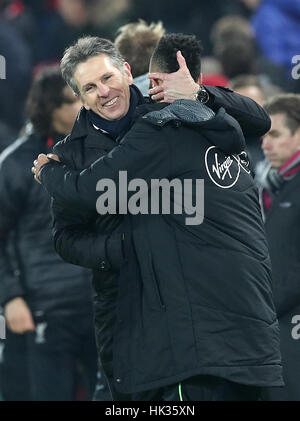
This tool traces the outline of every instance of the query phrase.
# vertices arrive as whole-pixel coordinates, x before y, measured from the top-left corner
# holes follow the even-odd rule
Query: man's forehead
[[[105,74],[109,72],[120,72],[119,68],[116,67],[112,62],[109,56],[105,54],[101,54],[90,58],[86,61],[78,64],[74,73],[74,77],[82,86],[88,83],[92,82]]]
[[[274,114],[270,114],[270,115],[272,126],[277,126],[281,127],[286,125],[286,114],[284,113],[276,113]]]
[[[277,134],[288,135],[292,132],[288,125],[287,118],[288,118],[286,113],[274,113],[276,114],[271,114],[269,115],[271,120],[271,127],[268,133],[271,134],[275,133]]]

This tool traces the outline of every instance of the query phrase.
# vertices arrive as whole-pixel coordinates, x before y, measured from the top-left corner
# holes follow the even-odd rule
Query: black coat
[[[95,211],[95,207],[90,210],[71,207],[54,199],[53,205],[54,223],[54,240],[56,250],[65,261],[92,269],[95,292],[95,311],[98,348],[102,363],[108,377],[113,377],[112,360],[112,334],[115,321],[115,306],[118,292],[116,277],[122,257],[123,241],[121,236],[122,232],[117,229],[122,219],[117,215],[99,216]],[[105,155],[116,146],[116,142],[106,135],[94,129],[88,121],[86,110],[82,109],[78,117],[71,134],[63,141],[56,144],[54,151],[67,166],[73,169],[81,170],[89,166],[96,158]],[[246,136],[260,136],[269,130],[270,124],[269,118],[262,108],[250,99],[235,93],[228,88],[207,86],[210,96],[209,107],[215,111],[224,106],[228,112],[238,120]],[[226,139],[226,144],[221,147],[230,151],[240,152],[244,147],[244,139],[236,139],[236,144]]]
[[[62,206],[55,200],[53,204],[54,218],[54,238],[56,251],[68,262],[86,267],[95,270],[94,278],[100,277],[100,281],[103,285],[103,278],[109,277],[108,272],[115,269],[122,253],[120,241],[120,234],[113,230],[120,224],[121,218],[108,216],[99,218],[99,215],[95,215],[95,207],[89,212],[85,209],[76,208],[75,213],[73,208],[66,205]],[[105,155],[116,146],[116,142],[91,126],[88,120],[86,111],[82,107],[70,136],[55,145],[53,150],[68,167],[78,170],[86,168],[98,157]],[[238,94],[228,88],[205,86],[211,97],[207,106],[216,112],[222,107],[237,120],[241,127],[245,138],[259,138],[270,129],[270,119],[263,109],[251,99]],[[245,148],[244,139],[236,139],[236,144],[229,139],[224,140],[220,138],[220,147],[229,153],[239,153]]]
[[[91,269],[93,275],[92,279],[94,290],[94,308],[97,346],[99,355],[105,372],[108,378],[112,378],[113,374],[112,365],[112,333],[115,322],[115,310],[118,290],[116,278],[117,274],[117,269],[114,264],[118,266],[122,255],[122,245],[121,232],[117,231],[121,221],[121,217],[114,215],[99,216],[94,209],[89,210],[76,208],[63,204],[58,200],[53,200],[52,204],[53,218],[54,245],[57,252],[65,261]],[[89,166],[98,157],[106,154],[116,146],[115,141],[93,128],[88,122],[86,112],[82,109],[71,135],[64,140],[55,145],[53,152],[57,154],[63,162],[71,168],[77,170],[81,170]]]
[[[91,285],[88,272],[82,268],[67,264],[55,253],[51,231],[52,225],[49,196],[44,189],[33,180],[31,169],[33,161],[40,152],[48,153],[52,150],[46,144],[48,138],[42,138],[32,133],[25,136],[16,141],[1,154],[0,161],[0,299],[2,305],[14,298],[20,296],[24,297],[34,314],[59,312],[70,313],[92,313],[92,304]]]
[[[268,392],[268,399],[273,400],[300,400],[300,380],[299,376],[300,368],[299,357],[300,353],[299,324],[300,319],[292,321],[295,316],[300,316],[300,284],[299,280],[300,268],[300,243],[299,228],[300,206],[300,174],[298,173],[293,179],[284,183],[277,194],[273,198],[271,207],[266,214],[266,219],[265,224],[273,270],[274,300],[280,327],[281,347],[283,367],[283,375],[285,383],[285,387],[281,389],[270,389]],[[292,336],[293,331],[297,334]]]
[[[118,279],[120,289],[117,308],[117,323],[114,336],[114,369],[115,383],[121,392],[137,392],[170,384],[198,374],[211,374],[249,385],[273,386],[282,384],[278,324],[272,298],[270,262],[259,205],[257,190],[246,164],[237,155],[230,157],[212,145],[242,145],[243,138],[240,126],[221,108],[212,119],[206,106],[199,112],[199,105],[191,101],[179,101],[167,107],[163,104],[149,104],[139,108],[141,116],[119,145],[106,156],[98,160],[84,172],[72,171],[57,163],[44,166],[40,172],[41,179],[48,192],[57,199],[81,209],[94,210],[99,194],[96,190],[97,180],[105,178],[118,181],[120,171],[127,171],[128,181],[138,178],[148,181],[155,179],[203,179],[205,188],[204,222],[199,225],[186,225],[186,213],[167,215],[139,214],[126,216],[123,227],[125,242],[125,260]]]

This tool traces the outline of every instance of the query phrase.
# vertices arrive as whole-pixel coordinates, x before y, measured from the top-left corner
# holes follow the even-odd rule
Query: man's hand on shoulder
[[[41,182],[38,176],[39,174],[40,169],[45,165],[49,163],[52,160],[56,160],[54,161],[60,162],[60,160],[58,156],[54,154],[49,154],[47,155],[43,154],[39,154],[37,159],[33,162],[34,165],[31,170],[34,175],[34,179],[39,183],[41,184]]]
[[[186,64],[186,62],[180,51],[177,51],[177,59],[179,66],[179,70],[176,72],[170,74],[157,72],[148,74],[148,79],[160,80],[164,82],[159,86],[157,86],[149,90],[149,93],[154,101],[165,102],[171,103],[178,99],[182,99],[195,100],[198,92],[200,88],[199,84],[194,81]]]

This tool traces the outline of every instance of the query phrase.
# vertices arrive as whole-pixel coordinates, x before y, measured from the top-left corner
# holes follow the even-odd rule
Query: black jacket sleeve
[[[245,96],[239,94],[226,87],[221,87],[205,86],[205,88],[208,92],[210,96],[210,100],[206,105],[214,111],[216,112],[221,106],[225,109],[227,113],[236,119],[240,125],[245,137],[253,136],[256,137],[261,137],[270,130],[271,122],[269,117],[262,107],[258,105],[255,101]]]
[[[118,270],[121,266],[123,260],[122,247],[122,232],[118,229],[114,230],[110,233],[103,229],[103,225],[96,226],[94,217],[92,222],[80,216],[80,214],[72,212],[67,208],[55,200],[52,201],[54,243],[57,252],[66,262],[95,270]]]
[[[277,287],[278,291],[274,295],[274,300],[277,316],[279,318],[283,317],[284,315],[289,314],[299,306],[300,298],[300,293],[299,280],[298,275],[300,268],[299,263],[296,268],[296,264],[294,268],[297,269],[296,276],[292,273],[288,275],[285,284],[279,287]]]
[[[168,177],[170,174],[170,154],[167,139],[161,137],[161,133],[159,129],[142,122],[137,122],[134,127],[125,137],[119,145],[108,154],[100,158],[96,161],[88,168],[80,172],[71,170],[67,167],[57,162],[52,162],[43,166],[39,172],[39,176],[44,186],[50,195],[55,199],[69,206],[76,206],[78,210],[82,210],[86,209],[100,213],[97,199],[99,195],[98,191],[104,191],[99,186],[98,181],[105,179],[110,181],[114,181],[115,185],[119,186],[119,171],[125,171],[129,182],[134,177],[138,177],[148,182],[152,179]],[[120,195],[117,190],[114,200],[112,200],[114,206],[117,201],[117,206],[127,207],[127,197]],[[111,213],[117,213],[115,209],[106,209]],[[123,189],[120,184],[120,191]],[[142,143],[139,139],[143,139]]]
[[[24,172],[22,166],[8,155],[5,150],[0,157],[0,302],[2,306],[12,299],[20,296],[24,296],[25,292],[18,277],[14,275],[13,263],[11,260],[11,256],[8,252],[8,248],[9,234],[16,229],[21,213],[24,208],[26,201],[26,194],[29,190],[26,182],[30,176],[28,178]],[[30,174],[30,170],[27,172]]]

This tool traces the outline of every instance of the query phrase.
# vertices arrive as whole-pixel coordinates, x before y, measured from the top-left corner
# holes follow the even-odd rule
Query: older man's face
[[[129,87],[133,82],[129,64],[125,63],[122,71],[118,68],[114,66],[109,57],[105,53],[91,58],[87,61],[78,65],[74,74],[74,80],[80,92],[84,106],[88,111],[90,109],[106,120],[117,120],[126,115],[129,109],[130,101],[130,91]]]
[[[284,113],[279,113],[270,116],[271,120],[271,128],[269,132],[264,136],[263,143],[262,147],[265,155],[271,164],[271,166],[275,168],[279,168],[300,150],[300,129],[293,134],[290,129],[286,125],[286,117]]]

